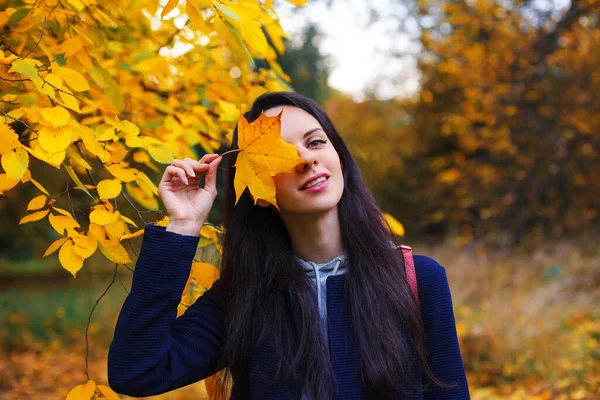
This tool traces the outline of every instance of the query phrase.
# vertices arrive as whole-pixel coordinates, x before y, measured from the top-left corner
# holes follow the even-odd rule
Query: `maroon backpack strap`
[[[410,287],[418,303],[418,291],[416,275],[414,260],[412,254],[412,250],[410,246],[404,245],[403,244],[399,246],[403,249],[402,250],[406,272],[407,280]]]

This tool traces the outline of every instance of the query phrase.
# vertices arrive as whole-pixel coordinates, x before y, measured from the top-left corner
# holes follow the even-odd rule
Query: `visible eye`
[[[311,147],[318,146],[322,144],[326,144],[327,142],[327,140],[319,139],[315,139],[310,142],[307,147],[309,148]]]

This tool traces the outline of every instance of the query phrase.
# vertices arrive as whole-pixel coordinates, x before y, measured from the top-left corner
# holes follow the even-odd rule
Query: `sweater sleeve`
[[[216,372],[217,364],[225,339],[225,326],[219,280],[189,307],[183,315],[177,318],[177,307],[191,268],[199,240],[199,236],[189,236],[166,231],[164,227],[147,224],[133,277],[132,286],[120,312],[108,356],[108,380],[112,389],[119,393],[136,397],[150,396],[167,392],[201,380]]]
[[[454,385],[452,388],[442,388],[430,385],[424,388],[424,400],[464,400],[470,398],[467,381],[460,351],[450,290],[445,268],[431,258],[420,256],[422,265],[424,260],[429,266],[421,269],[420,278],[428,283],[419,294],[425,327],[429,367],[437,379],[444,383]]]

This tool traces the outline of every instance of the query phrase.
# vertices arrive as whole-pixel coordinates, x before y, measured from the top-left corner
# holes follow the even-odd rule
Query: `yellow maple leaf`
[[[243,115],[240,118],[238,129],[238,144],[241,151],[238,155],[235,166],[236,169],[234,183],[236,194],[236,204],[247,187],[254,198],[255,205],[258,199],[263,199],[278,208],[275,196],[275,186],[272,177],[280,173],[287,172],[303,161],[298,155],[296,147],[284,141],[280,136],[281,120],[281,113],[273,117],[268,117],[264,113],[250,125]]]

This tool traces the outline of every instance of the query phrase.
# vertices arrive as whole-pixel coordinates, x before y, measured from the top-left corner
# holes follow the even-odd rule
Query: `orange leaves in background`
[[[303,161],[297,154],[296,147],[284,141],[280,136],[281,120],[281,113],[273,117],[268,117],[263,112],[257,120],[249,124],[245,117],[241,115],[238,126],[238,145],[240,150],[235,165],[236,169],[234,183],[236,194],[236,204],[246,188],[248,188],[256,204],[259,198],[277,207],[275,187],[272,177],[280,173],[287,172]]]

